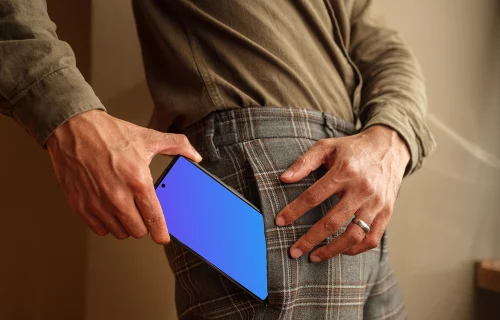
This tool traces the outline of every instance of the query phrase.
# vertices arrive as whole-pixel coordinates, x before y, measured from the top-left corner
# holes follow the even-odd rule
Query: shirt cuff
[[[55,129],[72,117],[86,111],[94,109],[106,110],[102,103],[76,67],[68,67],[57,71],[46,76],[31,86],[21,93],[11,102],[14,106],[13,115],[15,119],[41,146],[45,148],[45,142]]]
[[[410,153],[410,159],[405,171],[404,177],[422,167],[423,159],[432,153],[436,147],[436,143],[434,138],[428,129],[423,119],[419,119],[417,115],[411,115],[406,113],[402,110],[393,106],[378,106],[373,108],[367,118],[368,119],[364,125],[362,131],[374,125],[384,125],[396,131],[405,143]]]

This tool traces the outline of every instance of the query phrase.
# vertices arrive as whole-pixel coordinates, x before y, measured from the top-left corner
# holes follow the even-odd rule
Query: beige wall
[[[500,117],[500,33],[498,0],[466,1],[409,1],[384,0],[378,2],[385,13],[388,23],[398,29],[417,54],[426,75],[430,105],[430,126],[438,141],[438,149],[426,164],[425,168],[405,182],[390,228],[390,245],[394,264],[401,283],[411,316],[415,319],[472,319],[473,307],[473,260],[481,258],[500,257],[500,226],[500,132],[498,124]]]
[[[11,119],[0,116],[0,294],[0,319],[10,320],[57,319],[84,319],[85,303],[85,293],[86,230],[78,217],[70,211],[55,177],[49,157],[46,151],[41,148]],[[90,69],[90,1],[80,1],[74,4],[63,0],[49,0],[50,16],[59,25],[58,36],[71,44],[78,58],[78,65],[87,77]]]

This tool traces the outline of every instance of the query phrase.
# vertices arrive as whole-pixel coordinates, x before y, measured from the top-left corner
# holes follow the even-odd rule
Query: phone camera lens
[[[165,188],[165,184],[162,184],[161,187],[164,188]]]

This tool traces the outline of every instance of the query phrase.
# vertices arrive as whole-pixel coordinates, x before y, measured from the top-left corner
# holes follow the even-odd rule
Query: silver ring
[[[360,226],[365,232],[365,233],[369,233],[370,231],[371,230],[369,225],[362,220],[356,217],[352,220],[352,223],[354,223]]]

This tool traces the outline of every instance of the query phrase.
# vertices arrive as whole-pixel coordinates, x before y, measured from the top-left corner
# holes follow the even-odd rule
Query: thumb
[[[196,162],[200,162],[202,159],[201,155],[199,154],[191,144],[186,136],[182,134],[162,133],[158,133],[155,138],[151,141],[154,155],[158,154],[173,155],[181,155],[186,157]]]
[[[323,140],[319,140],[321,141],[316,142],[312,147],[301,156],[281,175],[280,179],[284,182],[289,183],[293,183],[299,181],[309,175],[313,171],[322,165],[325,161],[328,151],[331,150],[331,147],[327,146]]]

